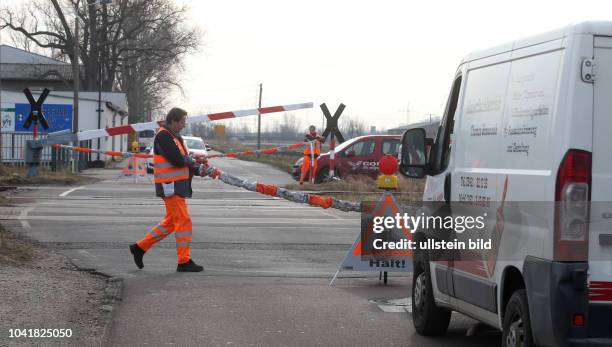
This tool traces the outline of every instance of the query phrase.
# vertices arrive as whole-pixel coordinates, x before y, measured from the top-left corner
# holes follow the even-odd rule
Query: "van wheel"
[[[417,262],[413,277],[412,294],[412,318],[415,329],[420,335],[433,336],[442,335],[447,331],[451,316],[451,311],[443,308],[437,307],[435,303],[429,272],[429,268],[421,262]]]
[[[503,328],[502,343],[504,347],[525,347],[534,346],[533,338],[531,329],[528,305],[525,289],[521,289],[514,292],[508,303],[504,317]]]

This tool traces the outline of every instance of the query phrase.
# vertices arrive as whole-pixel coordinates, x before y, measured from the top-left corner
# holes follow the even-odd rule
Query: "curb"
[[[53,251],[66,258],[69,263],[77,269],[75,271],[86,272],[92,275],[106,278],[106,286],[104,290],[104,296],[101,308],[105,306],[109,306],[111,310],[103,310],[108,313],[108,319],[103,327],[101,335],[101,346],[110,346],[110,334],[112,327],[113,319],[115,315],[115,305],[123,301],[123,289],[124,285],[123,283],[124,279],[120,277],[115,277],[91,268],[83,268],[74,263],[71,258],[57,251]]]

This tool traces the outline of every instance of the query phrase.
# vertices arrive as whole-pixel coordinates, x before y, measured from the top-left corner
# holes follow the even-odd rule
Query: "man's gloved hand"
[[[197,172],[200,177],[206,177],[207,173],[209,167],[208,164],[199,164]]]
[[[200,164],[207,164],[207,160],[206,156],[202,155],[198,155],[200,156],[194,156],[193,158],[195,162],[195,163]]]

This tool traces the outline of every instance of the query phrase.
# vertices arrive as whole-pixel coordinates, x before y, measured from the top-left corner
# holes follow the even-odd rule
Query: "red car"
[[[375,177],[378,175],[378,163],[381,157],[386,154],[397,156],[399,151],[401,135],[367,135],[358,137],[348,140],[341,144],[336,146],[335,155],[335,176],[342,178],[352,175],[366,174]],[[329,152],[320,155],[318,162],[318,167],[315,175],[317,183],[323,182],[327,180],[329,176]],[[299,180],[303,158],[299,158],[295,163],[292,170],[292,175],[294,179]]]

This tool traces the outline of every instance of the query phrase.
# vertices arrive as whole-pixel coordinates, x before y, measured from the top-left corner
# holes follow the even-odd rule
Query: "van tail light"
[[[592,153],[582,150],[570,149],[566,154],[560,165],[557,176],[555,200],[554,259],[558,261],[586,261],[588,257],[588,224],[591,187],[591,173]]]
[[[584,325],[584,315],[582,314],[574,314],[573,317],[573,325],[577,327],[585,326]]]

